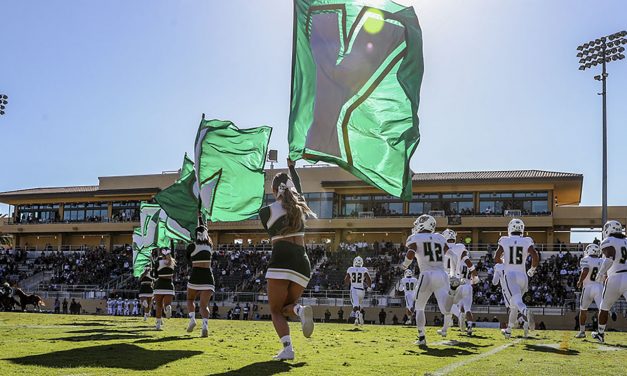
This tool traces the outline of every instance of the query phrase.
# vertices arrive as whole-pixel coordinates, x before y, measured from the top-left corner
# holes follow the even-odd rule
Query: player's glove
[[[527,269],[527,274],[529,277],[533,277],[536,273],[536,267],[533,267],[528,270]]]
[[[471,279],[471,284],[474,285],[479,283],[480,281],[479,277],[477,276],[473,276]]]
[[[402,266],[404,270],[408,268],[412,264],[413,260],[409,259],[406,257],[402,264]]]

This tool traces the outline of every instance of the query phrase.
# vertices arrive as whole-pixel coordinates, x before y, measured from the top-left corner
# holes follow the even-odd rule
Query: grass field
[[[199,329],[192,335],[185,332],[187,319],[169,319],[163,332],[154,331],[152,318],[147,324],[138,318],[124,318],[100,316],[71,316],[19,313],[0,313],[0,375],[135,375],[151,373],[157,375],[266,375],[280,374],[301,375],[445,375],[623,375],[627,373],[627,333],[607,333],[605,345],[599,345],[588,338],[582,341],[572,338],[575,332],[546,331],[534,332],[532,338],[504,340],[495,329],[477,329],[474,337],[463,336],[454,328],[445,341],[435,333],[435,328],[428,328],[428,349],[413,345],[416,333],[415,328],[399,326],[364,326],[362,330],[355,330],[352,325],[318,324],[312,339],[302,338],[299,323],[293,323],[292,333],[297,359],[292,362],[277,362],[270,360],[280,346],[270,322],[226,321],[220,320],[210,321],[210,338],[199,338]]]

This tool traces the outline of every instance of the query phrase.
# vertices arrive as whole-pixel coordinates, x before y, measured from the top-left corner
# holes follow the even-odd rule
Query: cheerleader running
[[[141,302],[142,307],[144,314],[144,321],[147,321],[147,319],[150,315],[150,309],[153,297],[153,279],[150,274],[151,274],[152,269],[150,266],[146,266],[143,273],[140,277],[140,287],[138,296]]]
[[[167,248],[163,248],[161,251],[161,255],[158,261],[157,275],[157,279],[154,285],[154,296],[156,303],[156,310],[155,314],[156,318],[156,330],[161,330],[163,311],[165,313],[166,318],[170,318],[172,313],[171,303],[175,294],[173,280],[174,269],[176,262],[171,254],[171,250]]]
[[[312,307],[302,306],[297,303],[310,280],[311,270],[310,263],[305,248],[304,237],[305,219],[307,215],[315,218],[315,214],[310,209],[301,195],[300,181],[294,166],[294,162],[288,159],[288,164],[291,177],[284,173],[277,174],[273,180],[272,187],[276,200],[272,205],[260,209],[259,215],[262,223],[271,238],[273,251],[266,275],[267,282],[268,296],[273,324],[283,346],[282,350],[273,358],[279,360],[289,360],[294,359],[294,354],[287,317],[299,317],[304,335],[307,339],[312,335],[314,328]]]
[[[200,312],[202,319],[202,324],[201,337],[208,337],[209,302],[213,293],[215,290],[213,273],[211,268],[212,250],[213,244],[208,234],[208,230],[206,226],[202,225],[196,229],[196,239],[195,243],[188,246],[186,255],[189,262],[192,266],[191,272],[187,286],[187,307],[189,314],[190,321],[187,330],[190,334],[196,325],[195,312],[195,298],[200,295]]]

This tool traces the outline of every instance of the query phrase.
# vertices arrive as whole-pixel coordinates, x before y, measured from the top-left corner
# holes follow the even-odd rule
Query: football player
[[[584,251],[584,256],[580,261],[581,273],[577,285],[578,288],[582,289],[580,301],[580,312],[579,317],[580,329],[579,333],[574,337],[579,338],[585,338],[585,327],[587,316],[587,311],[593,300],[596,304],[598,309],[601,305],[603,285],[598,273],[604,260],[600,258],[601,252],[600,247],[596,244],[589,244]]]
[[[344,280],[344,284],[350,283],[351,301],[355,315],[355,325],[364,325],[364,320],[361,311],[361,307],[365,294],[366,288],[371,285],[371,277],[369,276],[368,269],[363,266],[363,261],[362,257],[358,256],[353,259],[353,266],[348,268]]]
[[[612,306],[622,295],[627,299],[627,240],[623,231],[622,223],[614,220],[610,220],[604,225],[603,232],[604,239],[601,245],[601,250],[604,256],[603,261],[599,273],[601,280],[607,276],[603,292],[601,305],[599,310],[598,331],[591,334],[593,338],[602,343],[604,342],[604,334],[606,327],[610,310]]]
[[[401,279],[399,283],[398,290],[404,292],[405,299],[407,311],[407,316],[411,317],[413,314],[416,295],[416,291],[418,284],[418,280],[413,276],[413,272],[410,268],[404,271],[404,278]],[[411,324],[411,319],[409,319],[404,323],[407,325]]]
[[[469,254],[464,244],[456,243],[457,234],[454,230],[446,229],[442,234],[446,240],[449,248],[445,257],[446,263],[449,269],[449,277],[460,279],[460,285],[452,291],[453,297],[453,305],[450,311],[457,316],[460,324],[460,328],[464,331],[464,322],[466,321],[465,330],[468,335],[472,335],[472,322],[474,321],[472,313],[473,290],[472,285],[479,281],[475,267],[469,257]],[[443,336],[446,336],[447,332],[442,329],[437,332]],[[450,314],[445,320],[453,320]],[[457,284],[452,282],[451,287]]]
[[[528,289],[528,277],[535,275],[536,269],[539,263],[539,256],[535,249],[533,240],[529,237],[524,237],[524,224],[522,220],[518,219],[512,219],[508,226],[508,236],[500,237],[499,244],[495,257],[496,262],[504,264],[504,274],[505,286],[510,296],[510,305],[517,308],[524,321],[523,325],[525,336],[527,338],[529,329],[534,329],[534,322],[532,313],[523,301],[523,295]],[[507,328],[502,330],[502,334],[507,338],[511,337],[512,326],[510,321]],[[526,271],[526,261],[529,254],[532,258],[531,268]]]
[[[408,250],[402,267],[406,269],[416,260],[421,273],[419,277],[415,303],[416,317],[416,322],[418,333],[418,339],[415,343],[420,346],[426,345],[425,329],[426,319],[424,310],[428,300],[434,293],[441,312],[445,317],[449,315],[452,303],[449,293],[449,279],[444,267],[443,258],[448,249],[448,244],[441,234],[434,233],[436,228],[436,221],[434,217],[425,214],[420,216],[414,223],[415,233],[407,239],[406,244]],[[448,324],[445,319],[445,332]]]

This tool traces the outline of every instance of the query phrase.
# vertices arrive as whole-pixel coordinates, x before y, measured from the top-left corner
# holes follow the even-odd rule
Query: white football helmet
[[[621,234],[623,233],[623,229],[622,224],[618,221],[614,220],[610,220],[605,223],[605,224],[603,228],[603,238],[605,239],[614,234]]]
[[[413,275],[413,271],[411,269],[407,269],[404,273],[404,277],[409,278],[411,278]]]
[[[457,235],[455,231],[450,229],[447,229],[442,232],[443,237],[449,242],[452,240],[454,242],[456,241]]]
[[[594,244],[589,244],[586,248],[584,252],[584,256],[593,256],[598,257],[601,255],[601,251],[599,246],[598,245],[593,243]]]
[[[450,289],[453,290],[455,290],[462,284],[462,280],[459,278],[455,276],[451,276],[449,280]]]
[[[513,232],[514,233],[520,233],[521,235],[525,232],[524,231],[525,226],[523,221],[519,219],[513,219],[509,222],[508,227],[508,235],[511,236]]]
[[[358,256],[354,258],[353,263],[353,267],[362,267],[363,265],[363,261],[362,257]]]
[[[420,216],[419,216],[414,223],[414,228],[416,232],[420,232],[426,230],[432,233],[435,231],[436,227],[436,221],[434,217],[430,215],[424,214]]]

